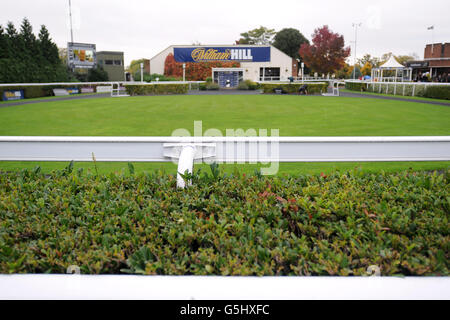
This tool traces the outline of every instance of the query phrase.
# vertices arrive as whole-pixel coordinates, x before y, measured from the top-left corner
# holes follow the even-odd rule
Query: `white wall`
[[[150,73],[153,74],[159,74],[163,75],[164,73],[165,60],[167,56],[171,53],[174,54],[173,46],[170,46],[152,58],[150,60]]]
[[[268,67],[280,68],[280,74],[281,80],[285,80],[292,75],[292,58],[288,56],[284,53],[271,45],[271,62],[256,63],[252,62],[250,63],[242,62],[240,67],[244,69],[244,79],[246,80],[259,81],[260,72],[260,68],[270,68]]]

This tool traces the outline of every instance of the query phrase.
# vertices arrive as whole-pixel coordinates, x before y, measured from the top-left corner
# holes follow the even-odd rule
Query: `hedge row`
[[[132,96],[141,95],[155,95],[176,94],[185,94],[188,92],[189,86],[188,84],[156,84],[136,85],[126,84],[125,87],[128,94]]]
[[[400,84],[396,86],[396,90],[394,85],[387,82],[383,83],[377,83],[368,85],[365,83],[360,83],[346,82],[345,87],[346,89],[354,91],[363,91],[386,94],[389,94],[401,96],[413,96],[413,88],[414,86],[414,96],[421,97],[433,98],[438,99],[450,99],[450,86],[440,86],[421,84],[417,85],[407,84]]]
[[[14,173],[0,173],[0,273],[65,273],[68,266],[78,264],[83,274],[110,274],[127,273],[173,275],[365,275],[369,265],[380,266],[382,275],[449,275],[449,254],[450,170],[440,174],[406,172],[394,174],[368,174],[357,171],[328,175],[275,177],[223,175],[213,165],[211,173],[193,174],[193,185],[185,190],[176,189],[176,176],[159,173],[146,173],[135,176],[131,163],[129,173],[98,176],[89,172],[72,172],[71,164],[64,170],[45,175],[38,168]]]
[[[263,89],[263,93],[274,93],[276,89],[281,89],[282,93],[291,94],[297,94],[300,88],[303,84],[299,83],[287,84],[274,84],[262,83],[261,88]],[[307,83],[308,89],[308,94],[326,93],[327,91],[328,83],[324,82],[325,83]]]
[[[0,99],[3,99],[3,91],[13,91],[22,90],[24,91],[24,95],[26,99],[53,96],[53,89],[64,88],[78,88],[81,93],[81,88],[86,87],[94,88],[94,92],[96,92],[96,86],[110,86],[110,84],[80,85],[72,85],[51,85],[29,86],[18,86],[4,87],[0,87]]]
[[[442,99],[450,100],[450,86],[428,86],[425,91],[424,96],[425,97],[429,98]]]

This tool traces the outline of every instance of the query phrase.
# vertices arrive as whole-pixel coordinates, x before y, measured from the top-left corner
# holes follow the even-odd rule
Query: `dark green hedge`
[[[263,89],[263,93],[274,93],[276,88],[277,89],[281,88],[283,93],[290,94],[296,94],[298,93],[300,88],[303,84],[302,83],[284,84],[271,84],[263,83],[262,82],[261,87]],[[308,89],[308,94],[326,93],[327,91],[328,83],[307,83]]]
[[[126,84],[125,87],[128,94],[133,96],[138,95],[155,95],[176,94],[185,94],[188,92],[189,86],[188,84],[156,84],[136,85]]]
[[[440,174],[406,172],[395,174],[365,174],[359,171],[329,175],[272,177],[252,176],[224,176],[214,169],[211,174],[194,174],[192,188],[177,190],[175,176],[158,173],[146,173],[134,177],[131,163],[128,174],[112,174],[104,176],[72,171],[72,166],[48,175],[41,174],[39,168],[13,173],[0,173],[0,273],[64,273],[69,265],[79,265],[83,274],[132,272],[137,273],[175,275],[364,275],[370,265],[380,266],[382,275],[449,275],[449,253],[450,170]]]
[[[351,90],[354,91],[367,91],[367,84],[363,83],[349,82],[345,82],[345,89]]]
[[[427,86],[423,96],[428,98],[443,99],[450,100],[450,86],[436,86],[432,85],[434,86]]]
[[[0,87],[0,99],[3,99],[3,92],[6,91],[24,90],[24,94],[26,99],[53,96],[53,89],[60,88],[77,88],[81,91],[81,87],[90,87],[94,88],[94,93],[97,86],[106,86],[111,84],[99,84],[91,85],[87,84],[83,85],[68,85],[50,85],[28,86],[18,86],[4,87]]]

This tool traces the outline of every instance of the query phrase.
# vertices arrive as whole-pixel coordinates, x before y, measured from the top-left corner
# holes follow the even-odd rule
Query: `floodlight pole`
[[[356,58],[357,41],[357,28],[360,27],[361,27],[362,23],[353,23],[352,25],[355,29],[355,42],[354,65],[353,75],[353,79],[356,79],[356,62],[357,56]]]
[[[74,42],[73,37],[73,32],[72,17],[71,4],[71,0],[69,0],[69,7],[70,23],[71,39],[72,44]]]

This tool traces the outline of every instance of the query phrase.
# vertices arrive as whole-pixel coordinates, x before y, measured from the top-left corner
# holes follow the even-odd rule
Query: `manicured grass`
[[[186,128],[193,134],[194,121],[203,121],[203,132],[211,128],[217,128],[224,134],[227,129],[279,129],[281,136],[417,136],[450,135],[450,111],[449,107],[407,102],[362,98],[346,98],[262,95],[249,96],[243,95],[213,96],[167,96],[116,98],[103,98],[63,101],[50,101],[37,104],[0,108],[0,135],[28,136],[170,136],[176,128]],[[395,171],[412,167],[416,170],[442,169],[448,167],[450,162],[439,163],[372,163],[362,164],[363,170],[378,170]],[[281,164],[281,172],[294,173],[307,172],[311,173],[337,169],[344,170],[351,169],[359,165],[352,163],[327,164],[316,163],[314,164]],[[12,170],[24,167],[36,166],[36,163],[2,162],[0,166],[0,170]],[[127,166],[123,163],[101,163],[98,168],[107,171],[119,171]],[[136,164],[136,167],[146,170],[163,167],[174,168],[173,164]],[[63,167],[68,164],[42,163],[43,170]],[[253,172],[256,167],[244,165],[244,170]],[[85,166],[92,167],[91,163]]]

